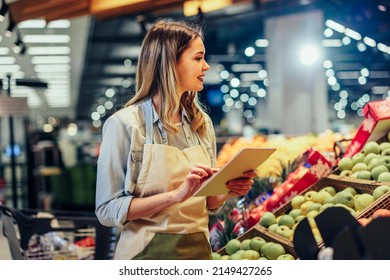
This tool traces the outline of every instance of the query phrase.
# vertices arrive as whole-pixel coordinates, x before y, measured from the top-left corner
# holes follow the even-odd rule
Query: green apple
[[[308,219],[313,219],[319,214],[319,210],[312,210],[308,212],[306,216]]]
[[[237,254],[242,256],[246,250],[241,249],[239,250],[234,253],[235,254]]]
[[[266,247],[265,256],[266,257],[271,260],[276,260],[279,256],[284,254],[286,253],[284,247],[281,245],[277,243],[273,243]]]
[[[308,191],[304,193],[304,198],[305,196],[306,201],[314,201],[315,196],[317,195],[317,191],[311,190]]]
[[[352,159],[348,157],[344,157],[346,158],[342,158],[338,163],[338,166],[341,171],[350,170],[351,170],[354,164],[353,163]]]
[[[299,209],[302,203],[306,201],[306,198],[302,195],[297,195],[293,197],[291,201],[291,207],[294,209]]]
[[[244,257],[240,254],[234,253],[235,254],[231,254],[229,258],[229,260],[242,260],[243,258]]]
[[[351,208],[354,207],[354,197],[350,192],[346,191],[342,191],[337,193],[336,194],[333,199],[334,204],[342,204],[347,206]]]
[[[275,215],[271,212],[266,211],[261,217],[259,222],[260,224],[261,225],[268,228],[268,227],[276,222],[276,219]]]
[[[376,181],[383,182],[390,182],[390,172],[384,172],[382,173],[378,176],[378,180]]]
[[[269,242],[268,242],[262,246],[260,254],[262,255],[260,256],[266,257],[268,260],[268,257],[266,256],[266,252],[269,246],[272,246],[270,245],[275,244],[275,243],[271,241]]]
[[[231,255],[223,255],[222,257],[221,255],[221,260],[229,260],[230,256]]]
[[[354,173],[358,171],[368,170],[368,166],[364,163],[363,162],[359,162],[355,164],[352,168],[352,173]]]
[[[390,142],[383,142],[379,144],[381,151],[382,152],[387,149],[390,148]]]
[[[269,231],[274,232],[275,232],[278,227],[278,224],[276,223],[273,224],[268,227],[268,229]]]
[[[366,156],[367,155],[370,153],[379,154],[380,152],[380,147],[378,143],[374,141],[370,141],[366,143],[363,148],[363,152]]]
[[[376,187],[373,192],[373,196],[374,200],[376,200],[386,193],[390,191],[390,186],[386,185],[381,185],[377,187]]]
[[[371,180],[371,172],[367,170],[363,170],[359,172],[358,171],[357,178],[357,179],[370,180]]]
[[[260,257],[260,253],[257,251],[249,249],[245,251],[242,257],[242,259],[255,260],[259,258]]]
[[[351,160],[352,158],[353,165],[354,165],[360,162],[364,162],[365,154],[361,152],[359,153],[358,153],[353,156],[352,156]]]
[[[227,254],[231,255],[235,253],[236,252],[241,249],[241,241],[237,239],[230,239],[225,246],[225,250]]]
[[[298,223],[307,217],[304,215],[300,215],[295,218],[296,223]]]
[[[371,174],[373,179],[376,180],[378,180],[379,175],[384,172],[389,172],[388,168],[384,165],[381,165],[377,166],[371,170]]]
[[[354,197],[357,193],[357,192],[355,188],[351,187],[347,187],[345,188],[341,191],[345,191],[351,193]]]
[[[325,191],[332,195],[333,197],[336,193],[336,189],[332,186],[327,186],[323,188],[319,191]]]
[[[390,148],[388,148],[386,149],[381,152],[381,156],[383,157],[386,156],[390,156]]]
[[[390,170],[390,156],[383,156],[382,159],[384,161],[384,165]]]
[[[326,200],[332,197],[332,195],[323,189],[321,189],[314,198],[314,202],[321,204],[324,204],[325,200]]]
[[[283,214],[278,221],[278,225],[279,227],[285,225],[283,226],[287,226],[290,230],[292,228],[295,223],[295,219],[291,216],[287,214]]]
[[[287,214],[289,215],[295,219],[297,216],[301,215],[301,209],[293,209]]]
[[[313,202],[312,204],[308,205],[307,210],[307,214],[314,210],[318,211],[322,204],[320,203]]]
[[[374,158],[379,158],[380,156],[378,154],[370,153],[369,154],[365,156],[364,161],[365,164],[368,165],[369,165],[370,161]]]
[[[343,170],[340,174],[339,176],[342,177],[350,177],[352,175],[352,171],[350,170]]]
[[[212,254],[212,259],[215,260],[221,260],[221,255],[219,253],[213,252],[212,252],[211,256]]]
[[[354,173],[350,175],[350,178],[355,179],[357,179],[357,177],[360,171],[356,171],[358,172],[354,172]]]
[[[374,168],[381,165],[385,165],[385,163],[383,159],[381,158],[373,158],[368,165],[368,170],[370,171]]]
[[[287,226],[283,225],[282,225],[277,228],[275,233],[284,237],[288,239],[292,238],[292,237],[294,233],[294,231]]]
[[[294,256],[290,254],[284,254],[280,255],[277,259],[278,260],[295,260]]]
[[[356,211],[360,212],[363,211],[363,210],[374,202],[374,200],[373,196],[367,193],[362,193],[364,194],[357,195],[355,198],[355,207]]]
[[[332,207],[335,205],[332,203],[327,203],[323,204],[319,209],[319,212],[321,212],[327,209],[328,208]]]
[[[313,203],[315,202],[309,200],[307,201],[306,201],[303,203],[302,204],[300,207],[302,215],[306,215],[308,212],[308,206]]]
[[[257,236],[252,238],[249,244],[249,248],[258,252],[261,252],[261,248],[265,243],[266,245],[266,240],[261,237]]]
[[[249,244],[251,240],[252,239],[245,239],[241,241],[241,250],[248,250],[249,248]]]

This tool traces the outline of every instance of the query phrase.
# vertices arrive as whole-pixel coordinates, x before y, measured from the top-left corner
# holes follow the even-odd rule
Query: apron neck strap
[[[146,137],[145,144],[152,144],[153,142],[153,132],[154,114],[154,110],[153,106],[152,101],[153,100],[149,99],[147,100],[140,105],[143,110],[145,121],[146,133]],[[167,139],[167,135],[163,127],[162,123],[160,119],[158,119],[157,122],[158,128],[161,134],[164,145],[168,143]]]

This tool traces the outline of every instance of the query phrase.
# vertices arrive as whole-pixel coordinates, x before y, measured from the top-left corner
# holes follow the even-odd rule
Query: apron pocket
[[[145,248],[145,249],[133,258],[135,260],[204,260],[211,260],[211,248],[208,240],[204,232],[196,232],[198,233],[180,234],[160,233],[156,233],[150,242]]]

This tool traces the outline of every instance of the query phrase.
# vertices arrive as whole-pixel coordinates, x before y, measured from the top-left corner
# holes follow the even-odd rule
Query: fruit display
[[[277,148],[276,152],[269,158],[265,161],[257,171],[259,177],[264,177],[279,176],[282,171],[282,167],[293,161],[308,149],[312,148],[323,153],[332,153],[335,142],[344,138],[344,135],[328,130],[318,135],[310,134],[298,136],[271,135],[269,136],[258,135],[249,139],[241,137],[224,145],[219,152],[217,158],[217,167],[221,167],[235,154],[243,147]]]
[[[365,143],[361,151],[357,153],[351,157],[345,157],[339,160],[337,165],[340,173],[338,174],[342,177],[348,177],[356,179],[371,180],[382,182],[390,182],[390,143],[388,138],[386,136],[386,141],[379,143],[372,141]]]
[[[285,243],[281,242],[276,238],[271,237],[265,234],[257,227],[253,227],[238,238],[231,239],[221,250],[212,253],[213,260],[295,260],[296,256],[291,243]]]
[[[356,217],[376,201],[389,192],[390,194],[390,185],[378,185],[350,184],[339,180],[333,175],[325,178],[321,180],[306,191],[293,197],[286,205],[274,212],[265,212],[259,220],[260,225],[268,229],[269,232],[279,235],[291,241],[293,240],[294,232],[300,221],[307,217],[317,242],[321,244],[322,240],[314,219],[317,215],[329,207],[342,207],[349,211],[352,216]]]

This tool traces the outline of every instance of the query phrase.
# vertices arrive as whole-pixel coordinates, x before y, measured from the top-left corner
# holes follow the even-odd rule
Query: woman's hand
[[[254,183],[253,178],[257,176],[257,174],[256,170],[251,170],[243,173],[243,176],[235,179],[233,179],[226,183],[226,186],[229,190],[229,196],[233,197],[234,196],[241,196],[246,195],[249,191],[253,183]]]
[[[217,171],[217,169],[212,168],[206,165],[199,164],[190,169],[190,170],[188,174],[185,179],[184,183],[175,191],[177,196],[178,202],[181,202],[192,196],[201,186],[203,183],[205,181]]]

